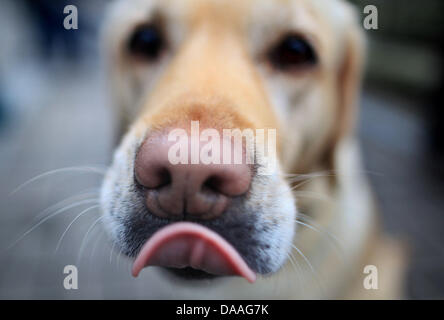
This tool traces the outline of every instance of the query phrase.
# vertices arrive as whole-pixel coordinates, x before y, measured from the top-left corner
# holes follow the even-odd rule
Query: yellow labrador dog
[[[121,0],[111,4],[104,30],[104,37],[113,97],[121,125],[122,138],[102,186],[101,205],[106,227],[112,240],[122,253],[134,259],[132,273],[150,289],[150,280],[161,284],[156,290],[159,298],[372,298],[399,297],[396,250],[392,252],[390,242],[380,246],[374,207],[361,166],[354,136],[354,122],[359,92],[364,43],[356,13],[344,0]],[[202,154],[211,143],[210,157],[228,143],[229,147],[240,134],[240,149],[226,148],[235,155],[240,155],[241,161],[193,161],[193,151]],[[197,124],[198,130],[208,129],[210,133],[193,144],[192,136]],[[264,174],[263,168],[276,146],[276,159]],[[364,283],[369,271],[378,272],[370,287]],[[263,140],[245,132],[268,132]],[[236,132],[226,139],[225,130]],[[177,150],[184,161],[177,163]],[[376,266],[366,270],[365,265]]]

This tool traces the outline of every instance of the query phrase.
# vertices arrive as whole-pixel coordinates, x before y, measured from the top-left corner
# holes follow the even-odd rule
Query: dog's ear
[[[338,74],[338,80],[339,104],[338,103],[339,112],[337,113],[339,117],[338,122],[339,125],[337,134],[339,138],[350,133],[354,128],[358,108],[357,107],[360,94],[362,78],[364,57],[364,35],[360,27],[353,23],[352,28],[348,28],[345,40],[344,53]]]
[[[344,33],[342,51],[339,65],[337,71],[337,85],[338,99],[336,117],[334,129],[327,150],[326,158],[328,168],[334,171],[334,164],[335,152],[338,145],[344,138],[353,134],[358,114],[358,102],[360,96],[362,77],[365,58],[365,40],[364,33],[359,24],[355,19],[356,15],[353,14],[353,19],[343,27]]]

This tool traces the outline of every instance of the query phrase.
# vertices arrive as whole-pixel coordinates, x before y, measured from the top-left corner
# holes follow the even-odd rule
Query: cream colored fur
[[[160,298],[343,298],[380,298],[399,297],[399,281],[379,281],[380,289],[372,292],[363,288],[363,265],[374,264],[385,274],[384,266],[400,269],[399,259],[392,263],[377,254],[380,241],[376,209],[361,163],[354,128],[365,47],[357,13],[342,0],[259,0],[255,1],[191,0],[124,0],[112,4],[104,30],[105,53],[108,58],[113,99],[121,120],[124,135],[102,188],[102,203],[105,216],[110,209],[107,204],[116,200],[114,187],[118,183],[124,191],[131,183],[131,169],[137,147],[151,129],[187,119],[189,110],[198,104],[199,120],[210,122],[206,114],[213,113],[223,119],[224,114],[236,115],[238,120],[221,120],[220,127],[234,127],[278,128],[280,166],[265,186],[253,185],[257,190],[257,201],[262,201],[273,187],[280,191],[269,196],[275,210],[267,213],[280,220],[280,232],[293,234],[293,245],[283,266],[274,274],[262,277],[252,285],[238,278],[227,278],[206,282],[189,283],[167,279],[157,293]],[[319,55],[319,66],[311,72],[292,75],[276,72],[264,60],[264,53],[280,35],[289,31],[301,33],[311,40]],[[125,44],[133,29],[159,12],[163,17],[169,39],[168,51],[157,64],[145,64],[134,61],[124,51]],[[293,195],[282,176],[288,173],[313,174],[312,178],[301,184]],[[140,280],[149,283],[160,276],[156,269],[147,269]],[[115,220],[107,216],[107,225],[112,237],[119,227]],[[306,218],[304,224],[293,222],[296,215]]]

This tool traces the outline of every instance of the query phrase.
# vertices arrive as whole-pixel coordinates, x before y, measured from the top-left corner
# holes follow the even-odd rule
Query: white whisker
[[[79,265],[80,264],[80,260],[82,256],[84,249],[85,245],[86,245],[89,234],[91,231],[95,226],[100,221],[105,217],[103,216],[101,216],[95,220],[88,229],[83,238],[81,244],[77,260],[77,264]]]
[[[67,205],[68,204],[75,200],[79,199],[79,202],[83,197],[88,197],[87,200],[90,200],[90,197],[96,196],[95,197],[91,199],[96,199],[99,192],[98,188],[91,188],[86,190],[85,191],[85,192],[77,195],[71,196],[52,205],[46,209],[37,214],[34,218],[34,220],[38,220],[50,212],[54,210],[56,210],[61,206]],[[90,191],[86,192],[87,191],[88,190],[92,190],[94,191]]]
[[[106,171],[106,169],[96,168],[98,167],[86,166],[79,166],[77,167],[70,167],[55,169],[38,175],[21,184],[10,193],[9,196],[11,196],[26,186],[34,182],[35,181],[45,177],[51,175],[59,173],[76,171],[91,172],[99,174],[104,175]]]
[[[304,174],[299,174],[293,177],[288,178],[287,180],[291,183],[297,182],[299,181],[312,180],[316,178],[323,177],[331,177],[336,175],[328,171],[324,171],[326,172],[319,172]]]
[[[95,205],[91,206],[79,213],[69,224],[61,236],[60,239],[57,244],[54,253],[56,253],[57,252],[66,234],[69,230],[70,228],[78,219],[89,211],[96,208],[100,207],[100,205]]]
[[[341,242],[338,238],[338,237],[328,230],[325,229],[318,225],[317,225],[312,221],[313,219],[309,216],[303,213],[299,212],[297,216],[303,219],[304,219],[306,224],[307,224],[307,227],[315,228],[317,232],[324,233],[331,238],[330,239],[337,245],[338,252],[339,250],[342,254],[342,246]],[[301,221],[296,220],[296,222],[300,223]]]
[[[299,254],[300,255],[301,255],[307,264],[310,268],[313,273],[316,274],[316,272],[312,265],[308,259],[302,252],[302,251],[293,244],[292,245],[293,249],[295,249]]]
[[[333,202],[333,199],[327,195],[324,194],[311,191],[300,191],[302,190],[296,191],[292,190],[297,199],[297,197],[306,198],[311,198],[315,199],[329,202]]]
[[[297,252],[304,260],[309,267],[318,285],[321,292],[325,291],[324,290],[321,280],[318,273],[317,273],[315,269],[312,265],[309,260],[298,247],[293,244],[292,245],[293,249],[297,251]]]
[[[47,216],[41,220],[23,234],[15,241],[9,246],[8,246],[6,250],[8,250],[15,246],[16,244],[24,238],[30,233],[45,222],[54,217],[72,208],[85,204],[91,203],[95,203],[99,202],[95,199],[91,199],[93,200],[87,200],[81,201],[76,203],[62,208]]]
[[[102,239],[104,234],[105,234],[105,230],[103,228],[98,231],[98,233],[99,233],[92,246],[92,248],[90,252],[89,259],[89,264],[88,269],[91,270],[92,262],[94,258],[95,252],[98,244],[101,240]]]

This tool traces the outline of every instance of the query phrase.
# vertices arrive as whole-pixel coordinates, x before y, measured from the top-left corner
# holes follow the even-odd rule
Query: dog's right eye
[[[165,42],[162,34],[159,28],[153,25],[142,25],[135,30],[130,38],[128,45],[128,49],[131,54],[137,57],[147,60],[154,60],[158,58],[165,46]]]
[[[281,39],[272,49],[269,53],[269,59],[272,65],[276,68],[283,71],[295,71],[304,68],[316,65],[317,61],[317,57],[314,49],[309,42],[302,37],[296,34],[288,34]]]

